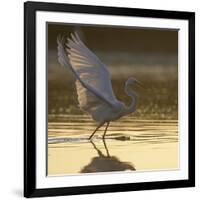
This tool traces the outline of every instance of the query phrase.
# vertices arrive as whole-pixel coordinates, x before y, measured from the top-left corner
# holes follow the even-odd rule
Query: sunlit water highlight
[[[90,135],[96,127],[96,125],[88,115],[59,115],[58,118],[63,119],[58,121],[52,121],[48,123],[48,175],[70,174],[98,172],[120,171],[129,170],[165,170],[178,168],[178,125],[177,120],[139,120],[131,116],[124,117],[117,121],[111,123],[107,132],[105,140],[102,140],[102,135],[105,127],[102,127],[95,135],[91,143],[88,139]]]

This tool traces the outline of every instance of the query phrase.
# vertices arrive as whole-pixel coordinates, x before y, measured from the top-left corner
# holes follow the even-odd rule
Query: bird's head
[[[128,80],[126,82],[126,86],[130,86],[139,85],[140,87],[144,87],[143,86],[136,78],[132,77],[128,78]]]

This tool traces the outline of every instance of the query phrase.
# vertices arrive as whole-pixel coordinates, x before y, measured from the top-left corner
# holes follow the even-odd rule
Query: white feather
[[[89,50],[83,43],[77,35],[76,36],[72,34],[72,39],[68,39],[67,45],[68,49],[64,46],[64,38],[59,36],[57,40],[58,46],[58,59],[61,65],[69,68],[74,74],[77,79],[76,82],[76,86],[78,97],[79,104],[80,108],[90,113],[99,106],[102,106],[102,104],[112,106],[114,109],[118,101],[115,96],[113,92],[109,72],[100,60],[96,56],[96,55]],[[66,53],[66,52],[68,52],[68,57]]]

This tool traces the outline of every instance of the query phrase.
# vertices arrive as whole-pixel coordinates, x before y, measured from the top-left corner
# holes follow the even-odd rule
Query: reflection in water
[[[48,175],[71,174],[84,173],[101,172],[114,171],[135,170],[135,166],[137,171],[146,170],[177,169],[179,165],[178,142],[178,120],[139,120],[131,116],[125,117],[111,124],[107,133],[106,143],[103,143],[102,138],[102,131],[104,127],[94,136],[92,144],[88,139],[92,131],[96,126],[87,115],[74,115],[61,115],[57,116],[58,121],[48,122]]]
[[[120,161],[116,156],[110,156],[109,151],[107,147],[105,139],[103,139],[103,143],[106,151],[106,155],[104,155],[100,149],[98,149],[96,145],[91,141],[91,143],[98,154],[98,156],[92,158],[89,164],[82,168],[80,172],[83,173],[101,172],[120,171],[131,170],[135,170],[135,168],[131,163],[125,162]]]

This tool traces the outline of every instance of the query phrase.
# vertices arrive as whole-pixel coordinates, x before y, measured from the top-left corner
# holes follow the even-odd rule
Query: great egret
[[[118,100],[113,92],[111,82],[111,77],[109,72],[106,67],[92,51],[88,49],[84,43],[81,40],[76,32],[71,34],[71,38],[67,38],[67,42],[65,37],[60,35],[57,37],[58,59],[59,63],[65,67],[71,70],[74,75],[76,79],[76,88],[78,97],[79,107],[84,111],[90,114],[91,116],[98,124],[97,128],[94,131],[89,138],[90,139],[100,127],[107,123],[103,136],[103,140],[105,137],[105,135],[110,122],[118,119],[125,115],[132,113],[136,110],[137,94],[130,88],[135,84],[140,84],[135,78],[131,77],[126,81],[125,86],[125,93],[130,96],[132,100],[131,105],[127,106],[122,102]]]

